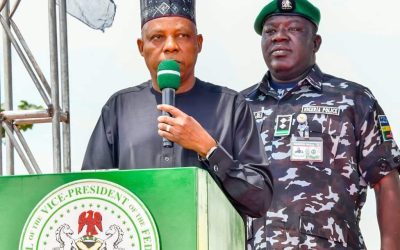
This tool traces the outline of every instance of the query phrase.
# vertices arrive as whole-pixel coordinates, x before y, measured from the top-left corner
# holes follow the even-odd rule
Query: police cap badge
[[[295,8],[295,4],[297,3],[293,0],[278,0],[277,2],[278,6],[277,6],[280,11],[283,12],[292,12]]]

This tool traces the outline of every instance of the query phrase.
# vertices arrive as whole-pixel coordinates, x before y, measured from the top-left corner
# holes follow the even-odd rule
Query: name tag
[[[323,139],[318,137],[303,138],[299,137],[292,136],[291,141],[291,156],[290,160],[293,161],[319,162],[323,162]]]
[[[303,106],[301,112],[304,113],[319,114],[334,115],[339,116],[340,114],[340,110],[338,107],[324,106]]]

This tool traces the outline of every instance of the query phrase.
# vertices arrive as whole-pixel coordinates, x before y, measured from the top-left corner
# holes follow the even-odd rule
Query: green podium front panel
[[[245,249],[244,224],[242,219],[207,172],[198,168],[176,168],[170,169],[83,172],[78,173],[0,177],[0,249],[45,250],[71,249],[76,250],[96,249],[167,250],[241,250]]]

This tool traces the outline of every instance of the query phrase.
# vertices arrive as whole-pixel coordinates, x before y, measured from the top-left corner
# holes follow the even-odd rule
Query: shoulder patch
[[[391,141],[393,140],[393,136],[390,125],[386,116],[384,115],[379,115],[378,118],[381,135],[384,142],[387,141]]]

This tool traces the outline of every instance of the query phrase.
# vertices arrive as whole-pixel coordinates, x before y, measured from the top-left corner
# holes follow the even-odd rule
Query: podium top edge
[[[187,167],[182,167],[160,168],[152,168],[130,169],[113,169],[115,168],[107,169],[83,170],[65,173],[53,173],[33,174],[11,175],[6,175],[0,176],[1,179],[19,177],[37,177],[44,176],[61,175],[66,176],[64,175],[83,174],[104,173],[108,173],[129,172],[140,172],[161,171],[207,171],[205,170],[195,166],[189,166]]]

